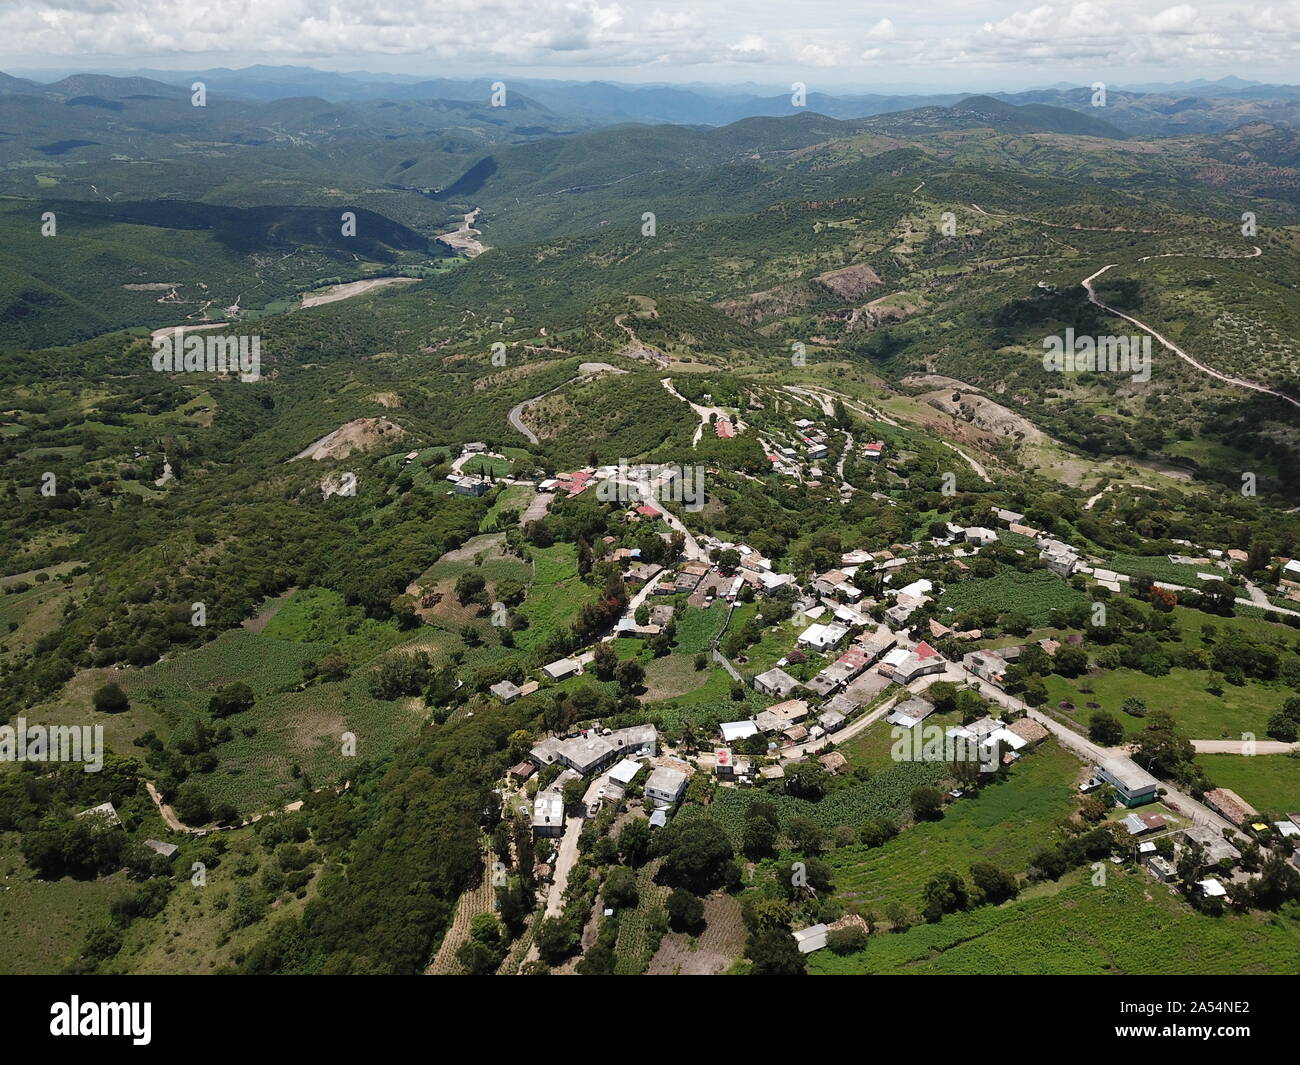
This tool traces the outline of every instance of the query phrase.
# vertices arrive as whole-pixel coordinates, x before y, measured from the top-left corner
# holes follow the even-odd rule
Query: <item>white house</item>
[[[532,824],[532,828],[534,836],[557,837],[563,834],[565,816],[563,798],[559,792],[553,791],[538,792],[534,802]]]
[[[659,767],[652,772],[646,783],[645,790],[646,797],[665,805],[672,805],[681,799],[685,792],[688,780],[687,774],[683,771],[667,767]]]
[[[838,623],[814,624],[808,627],[798,638],[798,644],[817,650],[823,651],[837,646],[844,639],[848,631],[846,627]]]

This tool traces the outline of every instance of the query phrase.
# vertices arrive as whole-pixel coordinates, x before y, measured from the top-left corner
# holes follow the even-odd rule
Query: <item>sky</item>
[[[812,91],[838,88],[931,90],[1018,88],[1056,84],[1171,82],[1234,75],[1259,81],[1296,82],[1300,71],[1300,0],[1262,0],[1258,4],[1144,2],[1023,3],[1016,0],[914,0],[908,4],[811,0],[240,0],[0,0],[0,70],[124,70],[142,67],[183,70],[287,63],[340,71],[365,70],[426,76],[508,76],[680,83],[754,83],[770,87],[801,81]]]

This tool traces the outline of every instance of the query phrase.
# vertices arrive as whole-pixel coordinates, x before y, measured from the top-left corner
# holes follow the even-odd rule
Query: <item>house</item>
[[[609,780],[623,789],[631,785],[642,769],[642,763],[630,758],[624,758],[611,769],[609,775]]]
[[[1215,878],[1209,878],[1198,882],[1198,886],[1205,897],[1216,898],[1226,896],[1227,892],[1219,880]]]
[[[847,720],[846,716],[840,711],[829,709],[825,709],[818,717],[818,723],[826,733],[833,733],[844,727]],[[1300,836],[1300,829],[1296,829],[1295,834]]]
[[[520,687],[508,680],[504,680],[489,687],[489,691],[507,704],[512,702],[519,698],[522,693]]]
[[[825,572],[814,579],[812,587],[817,594],[830,597],[839,597],[855,600],[861,597],[862,591],[853,584],[848,574],[839,569],[833,569]]]
[[[800,954],[809,954],[825,947],[829,933],[829,925],[821,923],[792,932]]]
[[[1128,815],[1121,821],[1130,836],[1142,835],[1148,832],[1164,830],[1167,826],[1165,818],[1157,814],[1139,815],[1134,813]]]
[[[790,744],[799,743],[809,738],[810,732],[804,725],[793,725],[782,730],[782,734]]]
[[[898,666],[908,659],[912,652],[902,647],[895,647],[883,656],[878,671],[881,675],[892,677]]]
[[[841,715],[846,719],[854,715],[862,704],[852,695],[846,691],[834,696],[823,705],[823,715],[836,714]],[[827,732],[836,730],[827,727]]]
[[[782,731],[807,717],[809,704],[801,700],[789,700],[772,706],[754,716],[753,723],[760,732]]]
[[[730,748],[722,747],[714,749],[714,763],[716,775],[721,778],[729,779],[733,777],[735,768],[732,752]]]
[[[797,641],[799,645],[822,651],[836,647],[844,638],[849,630],[841,624],[833,622],[826,624],[815,623],[811,625],[800,634]]]
[[[1019,524],[1024,524],[1025,515],[1003,508],[995,508],[994,512],[997,519],[1008,525]]]
[[[1009,726],[1009,730],[1024,740],[1030,745],[1035,745],[1047,739],[1049,732],[1043,725],[1028,717],[1024,717]]]
[[[750,720],[722,723],[719,727],[723,741],[730,744],[758,734],[759,730],[754,721]]]
[[[1142,769],[1127,756],[1114,756],[1105,760],[1098,768],[1098,775],[1115,789],[1119,802],[1130,809],[1156,800],[1159,783],[1157,779]]]
[[[107,826],[121,826],[121,819],[112,802],[106,802],[82,811],[75,815],[78,818],[93,817],[102,821]]]
[[[178,845],[153,839],[146,839],[144,842],[147,847],[166,858],[172,858],[179,850]]]
[[[652,724],[644,724],[606,732],[605,737],[615,750],[630,756],[650,757],[656,754],[658,736],[656,727]]]
[[[934,712],[934,706],[927,701],[918,697],[911,697],[895,707],[886,719],[887,722],[905,728],[912,728]]]
[[[833,774],[837,774],[845,771],[848,765],[847,760],[844,755],[837,751],[819,756],[818,761],[826,771]]]
[[[953,629],[940,623],[937,619],[931,618],[928,623],[931,636],[937,639],[952,635]]]
[[[874,632],[861,634],[855,639],[854,644],[861,649],[865,657],[866,664],[869,666],[897,645],[895,633],[883,625]]]
[[[586,776],[607,766],[617,757],[618,751],[605,737],[591,734],[564,741],[558,751],[558,760],[582,776]]]
[[[1259,817],[1258,811],[1233,791],[1225,788],[1216,788],[1204,793],[1203,800],[1205,804],[1239,827],[1247,821]]]
[[[807,445],[806,450],[806,455],[809,460],[819,460],[826,457],[829,452],[827,446],[823,443],[812,441],[806,441]]]
[[[453,484],[454,491],[459,494],[471,496],[481,496],[487,493],[492,486],[488,481],[469,477],[460,477]]]
[[[784,778],[785,774],[783,767],[779,765],[760,766],[759,775],[763,780],[779,780]]]
[[[1208,825],[1197,825],[1187,828],[1183,834],[1184,840],[1194,842],[1200,846],[1204,853],[1205,860],[1210,864],[1217,864],[1226,860],[1235,864],[1241,857],[1240,851],[1217,830]]]
[[[1159,880],[1164,883],[1169,883],[1177,879],[1176,869],[1169,860],[1155,853],[1150,853],[1142,856],[1141,860],[1143,865]]]
[[[865,458],[871,461],[879,461],[882,455],[884,444],[882,441],[872,441],[863,445],[862,452]]]
[[[684,771],[667,767],[658,767],[652,772],[645,785],[645,794],[647,798],[665,805],[672,805],[679,801],[685,792],[688,780],[687,775]]]
[[[542,670],[550,679],[558,681],[577,674],[582,670],[580,664],[574,658],[565,658],[543,666]]]
[[[536,771],[536,767],[534,763],[528,760],[524,760],[511,767],[508,771],[509,776],[520,782],[526,781]]]
[[[995,531],[981,527],[968,527],[965,531],[964,538],[967,543],[975,544],[981,546],[985,546],[998,541],[998,536]]]
[[[907,596],[924,601],[933,589],[933,582],[927,579],[921,578],[898,590],[897,597]]]
[[[933,647],[923,640],[894,670],[893,678],[896,683],[906,684],[922,676],[944,672],[948,663]]]
[[[1001,688],[1005,682],[1005,675],[1008,663],[998,652],[982,650],[968,653],[962,657],[962,664],[965,670]]]
[[[547,837],[557,837],[563,834],[565,817],[563,797],[560,792],[551,790],[539,792],[535,799],[533,808],[532,827],[534,836]]]
[[[1071,575],[1080,562],[1079,557],[1072,552],[1049,549],[1045,549],[1040,552],[1040,559],[1044,560],[1049,570],[1059,576],[1067,578]]]
[[[667,812],[666,808],[660,808],[653,812],[649,818],[649,823],[651,828],[664,828],[667,822]]]
[[[800,686],[800,682],[779,668],[775,667],[756,676],[753,683],[756,690],[765,694],[777,697],[784,697],[795,688]]]

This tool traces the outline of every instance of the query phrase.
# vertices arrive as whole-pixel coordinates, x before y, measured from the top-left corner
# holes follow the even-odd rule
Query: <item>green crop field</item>
[[[1012,874],[1023,872],[1031,854],[1061,839],[1057,824],[1074,810],[1078,800],[1073,784],[1082,763],[1050,740],[1015,764],[1006,780],[983,787],[973,798],[963,798],[947,806],[942,821],[917,823],[880,848],[852,846],[834,850],[829,859],[834,870],[837,893],[850,901],[879,908],[895,900],[919,909],[922,886],[932,875],[947,868],[965,877],[971,862],[987,861]]]
[[[1071,608],[1087,601],[1085,596],[1059,577],[1046,570],[1036,570],[1025,573],[1013,570],[1005,570],[990,578],[963,580],[948,588],[942,598],[943,606],[953,608],[957,613],[976,607],[988,607],[1023,614],[1029,618],[1032,625],[1038,626],[1046,624],[1052,610]]]
[[[824,949],[810,957],[809,972],[816,974],[930,974],[971,975],[1140,974],[1179,975],[1300,973],[1300,922],[1293,918],[1257,916],[1215,918],[1199,914],[1144,872],[1108,868],[1106,886],[1094,888],[1082,873],[1069,874],[1063,890],[946,917],[938,924],[917,926],[904,933],[872,936],[865,951],[841,958]]]

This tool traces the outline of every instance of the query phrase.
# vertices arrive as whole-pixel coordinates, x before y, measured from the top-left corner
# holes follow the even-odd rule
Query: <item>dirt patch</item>
[[[856,300],[873,288],[884,284],[872,267],[864,263],[843,268],[818,275],[814,280],[840,299],[849,300]]]
[[[360,418],[346,424],[316,441],[292,458],[296,459],[309,458],[315,461],[341,459],[356,452],[371,451],[398,441],[406,434],[400,426],[385,418]]]
[[[1014,438],[1029,444],[1045,443],[1049,438],[1024,417],[982,395],[946,388],[926,393],[919,397],[923,402],[936,409],[959,419],[993,437],[1001,439]]]
[[[376,403],[388,409],[396,409],[401,407],[401,400],[397,393],[391,392],[383,392],[373,394],[367,398],[371,401]]]
[[[397,284],[411,284],[419,279],[414,278],[400,277],[382,277],[334,285],[320,292],[305,294],[302,299],[302,308],[308,308],[328,304],[353,297],[380,288]]]
[[[717,303],[713,306],[722,312],[747,324],[756,325],[772,318],[783,318],[807,308],[814,302],[814,295],[807,285],[800,283],[790,283],[735,299]]]
[[[669,933],[664,936],[648,970],[648,975],[717,975],[727,970],[743,952],[746,934],[738,903],[730,896],[716,896],[705,900],[705,929],[696,940],[682,933]]]

